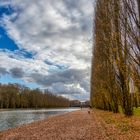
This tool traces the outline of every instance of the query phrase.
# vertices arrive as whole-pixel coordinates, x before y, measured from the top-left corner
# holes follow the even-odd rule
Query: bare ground
[[[127,124],[127,118],[119,114],[120,115],[115,115],[112,113],[96,110],[92,110],[90,114],[88,114],[88,110],[80,110],[78,111],[72,112],[57,116],[48,118],[48,119],[42,121],[38,121],[30,124],[25,125],[12,129],[7,130],[0,133],[0,140],[130,140],[140,140],[139,131],[139,126],[133,126],[132,123],[135,119],[128,120]],[[129,123],[130,121],[131,123],[130,125]],[[121,121],[122,123],[119,122]]]

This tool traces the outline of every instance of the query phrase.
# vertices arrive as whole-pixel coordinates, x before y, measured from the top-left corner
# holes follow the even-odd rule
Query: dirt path
[[[89,115],[87,110],[82,110],[78,111],[77,111],[58,116],[54,117],[50,117],[49,119],[41,121],[36,122],[31,124],[25,125],[22,126],[17,128],[4,131],[0,133],[0,140],[107,140],[111,139],[107,136],[105,129],[99,119],[100,119],[100,117],[96,115],[97,114],[92,111]]]

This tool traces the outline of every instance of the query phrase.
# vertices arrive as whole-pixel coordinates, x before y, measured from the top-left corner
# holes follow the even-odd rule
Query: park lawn
[[[134,116],[139,116],[140,118],[140,107],[136,108],[135,106],[133,109]],[[121,106],[119,106],[119,111],[122,115],[123,113]]]
[[[106,111],[104,111],[96,109],[95,110],[94,112],[100,117],[101,117],[101,119],[104,123],[105,129],[108,135],[116,135],[117,139],[120,140],[118,139],[129,140],[136,140],[140,139],[140,107],[138,108],[134,108],[134,115],[130,117],[126,117],[123,113],[114,113]]]
[[[134,106],[134,116],[139,116],[140,118],[140,107],[136,108]]]

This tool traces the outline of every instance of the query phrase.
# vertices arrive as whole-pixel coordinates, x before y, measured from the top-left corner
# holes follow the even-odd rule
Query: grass
[[[126,140],[140,140],[140,134],[139,136],[140,132],[140,107],[138,108],[134,108],[134,115],[131,117],[125,117],[125,116],[122,112],[122,110],[120,111],[121,112],[116,114],[111,112],[99,110],[94,110],[96,111],[98,116],[100,116],[103,121],[103,123],[104,121],[108,132],[113,135],[115,135],[117,140],[121,139]],[[118,139],[117,137],[118,134]],[[119,109],[121,109],[120,107]]]
[[[134,116],[140,116],[140,107],[136,108],[135,106],[134,108]]]
[[[136,108],[135,106],[133,109],[134,116],[140,116],[140,107]],[[119,111],[122,115],[123,113],[123,111],[120,105],[119,107]]]

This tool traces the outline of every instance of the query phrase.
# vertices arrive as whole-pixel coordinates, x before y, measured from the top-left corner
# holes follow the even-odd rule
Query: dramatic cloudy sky
[[[35,88],[48,89],[56,94],[61,94],[61,95],[72,99],[76,99],[85,100],[89,99],[90,85],[90,76],[91,54],[91,50],[92,44],[91,40],[92,36],[92,26],[93,4],[93,0],[0,0],[0,83],[17,83],[25,85],[31,88]]]

